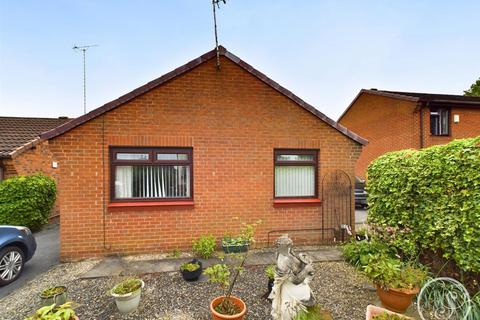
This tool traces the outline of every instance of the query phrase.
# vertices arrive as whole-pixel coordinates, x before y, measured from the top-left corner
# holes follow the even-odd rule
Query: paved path
[[[94,278],[115,276],[126,275],[143,274],[177,271],[180,265],[184,262],[191,260],[191,258],[171,258],[159,260],[131,261],[118,257],[107,257],[90,270],[81,276],[81,278]],[[297,249],[296,252],[304,252],[308,253],[314,262],[335,261],[342,260],[341,253],[337,247],[318,247],[318,248],[305,250]],[[257,265],[266,265],[275,263],[275,253],[271,250],[264,250],[251,253],[247,259],[246,266]],[[220,261],[217,257],[206,260],[202,260],[203,268],[207,267]]]
[[[0,288],[0,299],[7,295],[42,273],[50,269],[50,267],[59,263],[59,229],[58,225],[46,225],[41,231],[34,233],[37,244],[37,249],[32,259],[25,264],[24,269],[20,277],[15,281],[6,286]]]

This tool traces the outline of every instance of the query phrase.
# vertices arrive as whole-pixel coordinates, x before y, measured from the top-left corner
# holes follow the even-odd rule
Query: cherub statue
[[[292,248],[293,242],[286,234],[277,239],[276,243],[277,247],[277,264],[275,272],[275,277],[273,289],[269,297],[272,301],[272,310],[271,314],[274,320],[290,320],[294,318],[297,313],[315,304],[315,299],[308,283],[313,279],[314,271],[311,259],[305,253],[295,254]]]

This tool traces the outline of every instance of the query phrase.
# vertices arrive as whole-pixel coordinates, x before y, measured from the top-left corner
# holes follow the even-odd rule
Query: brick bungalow
[[[43,132],[50,130],[71,120],[65,117],[55,118],[10,117],[0,117],[0,181],[7,178],[18,175],[28,175],[40,172],[50,175],[54,174],[52,163],[53,159],[48,147],[48,141],[41,141],[39,135]]]
[[[366,170],[370,162],[386,152],[412,148],[417,149],[447,143],[454,139],[473,137],[480,135],[480,97],[456,95],[402,92],[390,91],[373,89],[369,90],[362,89],[338,120],[339,123],[368,139],[369,143],[363,150],[357,163],[355,172],[358,177],[365,178]]]
[[[59,203],[61,211],[61,259],[69,260],[101,255],[147,253],[191,248],[192,240],[208,232],[220,238],[227,233],[239,232],[240,222],[264,221],[258,231],[260,244],[265,244],[268,232],[272,230],[313,228],[321,225],[321,177],[334,170],[343,170],[353,182],[355,163],[366,140],[338,124],[225,49],[219,48],[221,68],[216,68],[216,50],[211,51],[107,104],[42,135],[58,163],[59,187]],[[349,224],[353,224],[353,210],[351,214]]]

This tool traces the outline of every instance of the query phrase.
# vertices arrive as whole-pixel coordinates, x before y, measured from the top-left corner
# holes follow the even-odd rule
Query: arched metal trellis
[[[352,183],[347,173],[341,170],[335,170],[324,175],[322,179],[322,226],[323,230],[322,237],[322,241],[343,241],[347,240],[349,234],[353,223],[352,206]]]
[[[295,236],[308,235],[309,238],[324,244],[346,240],[353,224],[352,205],[352,183],[347,173],[341,170],[336,170],[328,173],[323,176],[321,182],[321,194],[322,206],[319,210],[319,217],[320,221],[313,227],[297,228],[276,230],[270,230],[267,234],[267,245],[271,245],[271,240],[284,233],[288,233]]]

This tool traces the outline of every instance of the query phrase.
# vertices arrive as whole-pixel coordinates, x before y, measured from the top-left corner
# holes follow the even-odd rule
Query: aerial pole
[[[75,46],[71,48],[77,52],[82,52],[83,58],[83,100],[84,114],[86,114],[86,109],[87,111],[86,105],[86,101],[87,97],[86,92],[86,52],[89,48],[99,46],[97,45],[92,45],[78,46],[74,45]]]
[[[218,40],[217,28],[216,13],[216,7],[220,8],[220,7],[219,3],[222,2],[225,4],[226,4],[226,0],[212,0],[213,13],[214,23],[215,44],[216,52],[216,63],[217,69],[220,69],[220,58]]]

